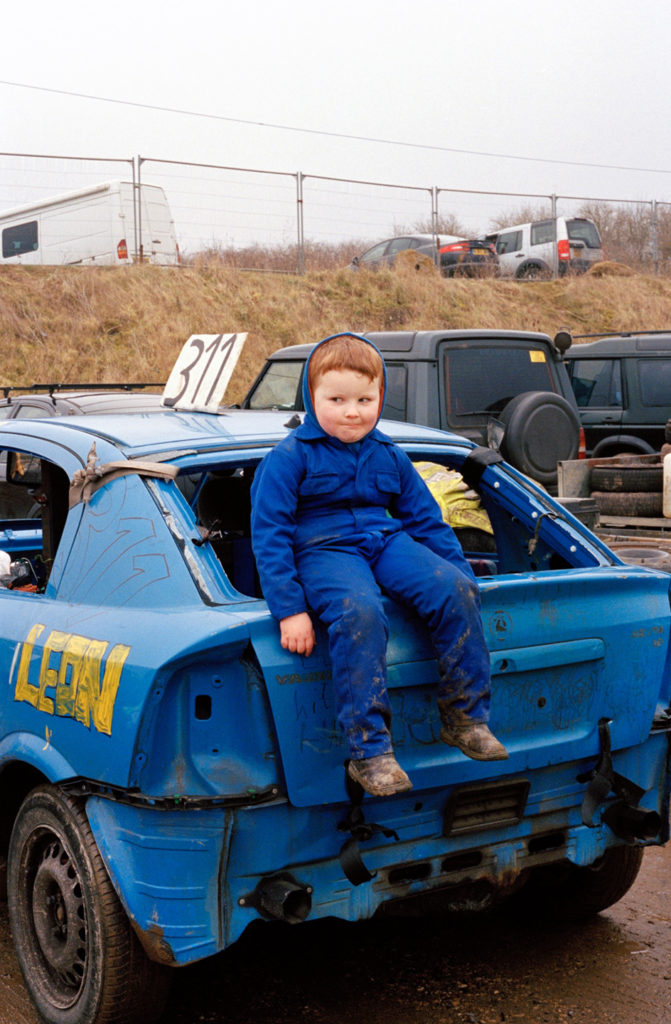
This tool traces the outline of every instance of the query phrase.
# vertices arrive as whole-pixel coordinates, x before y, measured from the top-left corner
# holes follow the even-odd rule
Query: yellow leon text
[[[47,627],[38,623],[31,628],[21,648],[14,699],[29,703],[38,710],[57,716],[74,718],[89,728],[111,735],[113,712],[123,667],[130,650],[125,644],[114,644],[107,654],[108,642],[53,629],[42,643],[41,637]],[[42,651],[37,678],[31,681],[30,677],[38,663],[38,657],[33,655],[39,640]]]

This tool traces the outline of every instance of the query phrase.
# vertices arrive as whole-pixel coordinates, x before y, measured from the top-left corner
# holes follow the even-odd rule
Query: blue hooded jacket
[[[390,534],[402,530],[474,578],[453,530],[442,519],[440,508],[406,454],[376,427],[357,444],[347,444],[326,433],[317,421],[308,384],[310,360],[318,347],[334,337],[353,336],[376,348],[366,337],[349,333],[325,337],[309,356],[303,376],[303,400],[306,411],[305,421],[260,462],[252,488],[252,543],[263,592],[273,616],[278,620],[309,610],[296,568],[295,553],[324,544],[334,547],[340,542],[349,546],[356,535],[375,533]],[[386,390],[386,369],[383,384]]]

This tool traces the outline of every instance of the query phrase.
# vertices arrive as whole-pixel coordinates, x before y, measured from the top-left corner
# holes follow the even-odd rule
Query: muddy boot
[[[485,723],[474,723],[463,713],[457,714],[439,700],[438,704],[442,725],[439,739],[445,744],[457,747],[467,756],[473,759],[486,761],[508,759],[508,754],[505,748],[496,738]]]
[[[369,758],[349,761],[347,769],[349,775],[352,779],[360,784],[365,791],[374,796],[387,796],[406,791],[412,788],[412,784],[408,776],[398,763],[393,753],[389,753]]]

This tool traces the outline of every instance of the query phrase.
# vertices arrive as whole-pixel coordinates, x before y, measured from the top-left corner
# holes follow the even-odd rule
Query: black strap
[[[610,729],[610,720],[605,718],[599,721],[599,731],[601,751],[596,767],[589,773],[578,777],[578,781],[588,783],[581,807],[582,823],[588,827],[595,827],[594,815],[598,807],[612,791],[630,806],[637,806],[645,791],[636,784],[614,771],[612,764]]]
[[[395,831],[375,823],[366,823],[362,808],[364,789],[360,784],[351,778],[347,770],[349,761],[345,761],[345,786],[350,802],[346,817],[337,826],[339,831],[350,832],[352,836],[345,841],[340,851],[339,858],[344,874],[351,884],[356,886],[373,879],[377,872],[370,872],[363,862],[359,849],[359,842],[369,840],[376,834],[381,834],[386,838],[393,838],[398,841],[399,837]]]
[[[474,487],[476,486],[483,474],[485,469],[490,465],[502,463],[504,461],[502,456],[499,452],[487,447],[482,446],[478,446],[470,452],[464,461],[461,471],[461,475],[469,486]]]

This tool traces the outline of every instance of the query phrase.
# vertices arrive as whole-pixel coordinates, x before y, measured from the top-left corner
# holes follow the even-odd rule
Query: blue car
[[[318,628],[316,649],[309,659],[284,651],[259,586],[250,544],[250,485],[260,458],[296,425],[297,414],[229,410],[216,414],[166,411],[11,421],[0,426],[0,451],[6,453],[6,478],[0,486],[0,511],[6,518],[15,489],[31,492],[39,517],[0,521],[0,551],[7,553],[1,578],[0,855],[6,862],[10,923],[26,986],[41,1017],[52,1024],[156,1021],[165,1001],[171,969],[223,951],[259,919],[297,923],[330,915],[352,921],[456,891],[536,900],[538,912],[576,917],[600,911],[622,897],[635,879],[646,846],[668,841],[669,632],[671,576],[624,564],[579,521],[491,450],[442,431],[389,421],[381,425],[419,464],[460,473],[478,510],[477,525],[455,526],[481,587],[482,613],[493,669],[491,728],[510,752],[507,762],[476,762],[439,742],[435,660],[423,624],[391,601],[388,654],[394,749],[415,783],[413,791],[387,798],[364,797],[345,783],[346,746],[336,727],[326,636]]]

